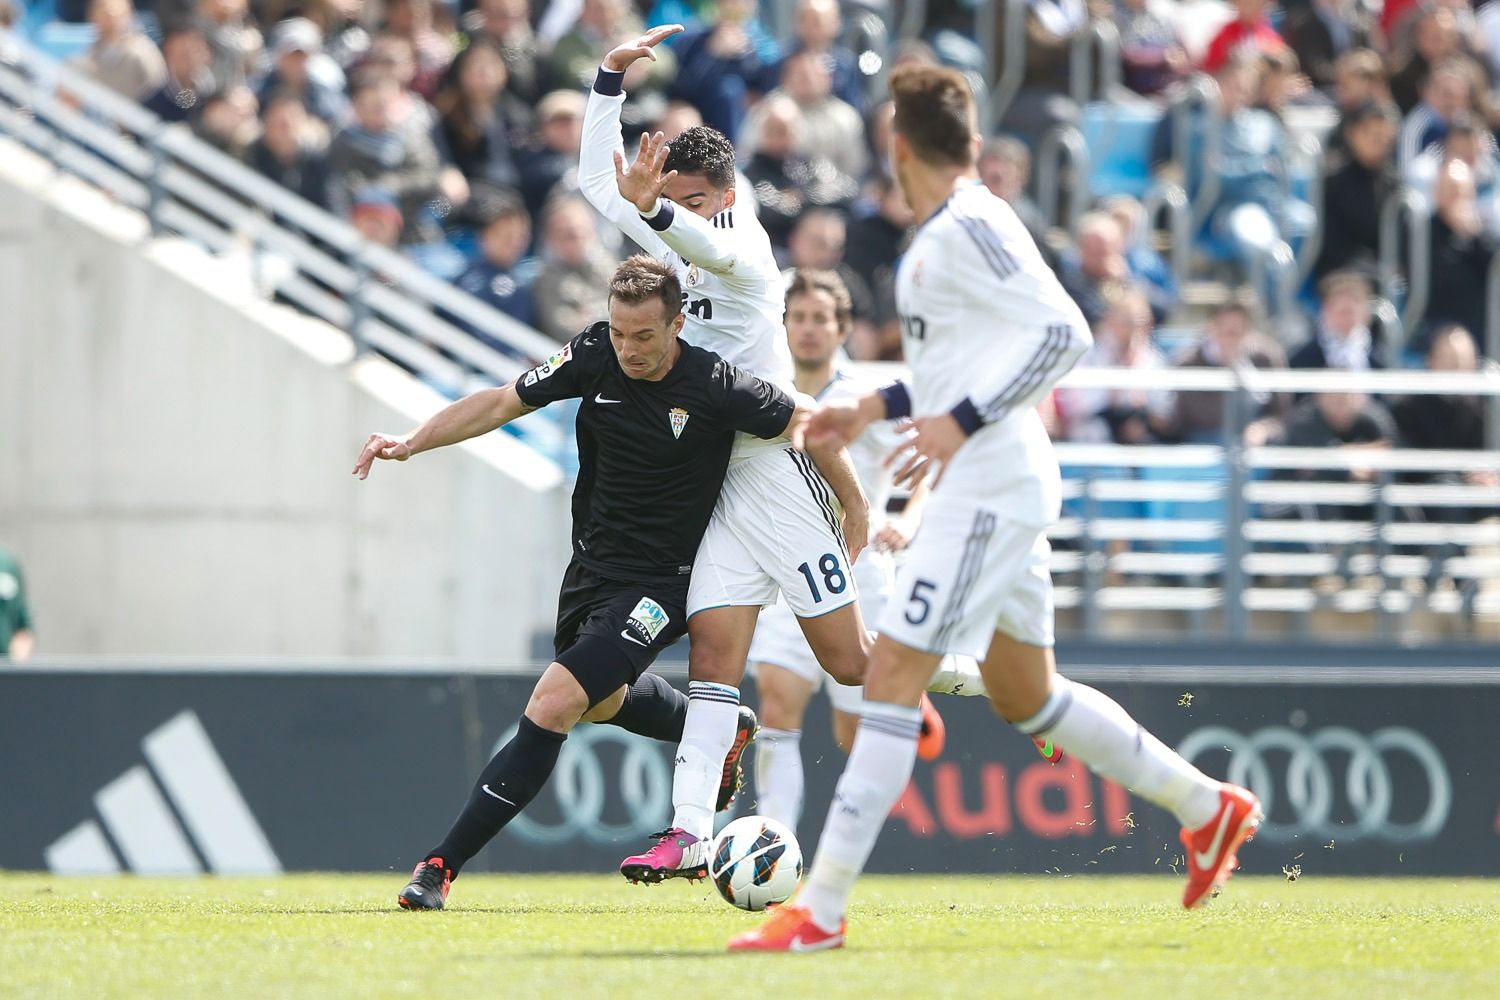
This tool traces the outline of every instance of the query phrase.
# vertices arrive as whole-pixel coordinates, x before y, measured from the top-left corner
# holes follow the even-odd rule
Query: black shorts
[[[634,683],[662,651],[686,633],[688,576],[670,580],[629,583],[604,576],[574,560],[567,567],[560,590],[557,626],[554,639],[555,659],[569,669],[589,696],[590,707],[609,697],[622,686]]]

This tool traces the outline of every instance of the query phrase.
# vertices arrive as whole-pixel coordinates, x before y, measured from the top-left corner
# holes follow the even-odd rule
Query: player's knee
[[[1032,718],[1040,712],[1046,699],[1046,693],[1042,692],[1039,697],[1035,692],[1006,689],[989,693],[990,704],[999,717],[1008,723],[1015,723]]]
[[[851,649],[847,653],[842,652],[820,658],[820,662],[824,669],[834,681],[842,685],[855,686],[863,683],[867,672],[868,656],[864,649]]]
[[[534,724],[556,732],[565,732],[578,722],[589,708],[588,697],[576,680],[566,668],[555,662],[536,684],[524,713]]]

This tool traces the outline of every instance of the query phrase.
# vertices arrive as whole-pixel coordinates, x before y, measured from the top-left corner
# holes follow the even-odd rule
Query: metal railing
[[[146,215],[154,235],[178,234],[216,253],[249,250],[250,268],[263,294],[276,296],[348,332],[360,352],[374,348],[450,394],[509,380],[556,349],[557,343],[425,271],[393,251],[368,243],[347,223],[266,178],[194,136],[186,127],[165,123],[139,105],[19,42],[17,64],[0,64],[0,132],[35,151],[59,169],[78,176]],[[499,350],[464,327],[482,332]]]
[[[1075,125],[1061,124],[1049,130],[1038,144],[1036,178],[1037,206],[1048,225],[1059,225],[1059,191],[1068,191],[1066,228],[1070,234],[1076,234],[1079,222],[1089,200],[1090,152],[1082,132]]]
[[[1415,329],[1425,314],[1429,292],[1430,272],[1430,219],[1426,203],[1418,193],[1409,188],[1404,187],[1390,195],[1380,209],[1378,268],[1382,295],[1395,303],[1404,290],[1405,299],[1401,309],[1401,318],[1405,330]],[[1407,227],[1405,265],[1403,269],[1401,258],[1401,222],[1404,216]]]

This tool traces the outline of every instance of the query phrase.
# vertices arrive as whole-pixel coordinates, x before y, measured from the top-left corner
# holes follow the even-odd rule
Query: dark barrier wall
[[[0,867],[68,871],[405,870],[444,833],[480,766],[513,724],[531,688],[531,677],[456,674],[52,671],[0,670],[0,699],[8,713],[0,732]],[[1210,771],[1252,785],[1269,807],[1269,822],[1242,859],[1247,872],[1276,872],[1296,864],[1309,874],[1500,874],[1500,772],[1493,739],[1500,713],[1500,670],[1439,668],[1429,665],[1396,670],[1334,668],[1286,670],[1225,666],[1137,669],[1101,666],[1073,669],[1119,699],[1142,723]],[[939,698],[948,723],[948,750],[937,763],[922,764],[875,850],[873,869],[972,872],[1154,872],[1178,864],[1177,828],[1169,816],[1070,762],[1045,764],[1026,738],[999,723],[981,699]],[[606,727],[582,726],[570,737],[549,789],[473,868],[608,872],[670,818],[671,749]],[[844,758],[829,740],[826,703],[814,702],[806,734],[807,807],[800,833],[810,852]]]

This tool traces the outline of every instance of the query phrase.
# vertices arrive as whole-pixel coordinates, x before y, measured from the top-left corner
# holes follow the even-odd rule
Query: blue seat
[[[1089,186],[1091,195],[1096,198],[1119,194],[1141,198],[1152,185],[1151,152],[1153,138],[1162,116],[1162,110],[1147,106],[1123,106],[1092,102],[1083,109],[1080,127],[1090,154]]]
[[[1214,520],[1224,523],[1227,515],[1227,501],[1222,497],[1209,501],[1156,500],[1148,503],[1149,516],[1162,519],[1193,520]],[[1144,467],[1139,472],[1139,477],[1144,480],[1158,481],[1227,483],[1227,470],[1221,463],[1197,467]],[[1175,553],[1208,554],[1223,554],[1222,538],[1202,541],[1178,541],[1161,543],[1161,551]]]

